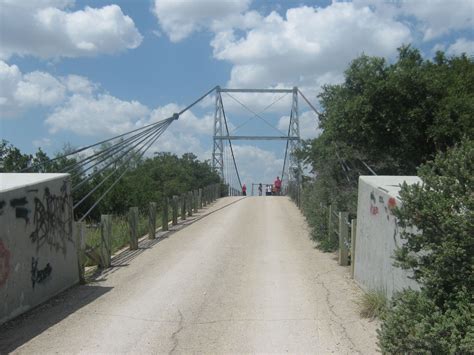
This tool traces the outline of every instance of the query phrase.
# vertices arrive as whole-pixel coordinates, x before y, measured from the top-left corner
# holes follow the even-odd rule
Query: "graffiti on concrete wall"
[[[30,223],[29,222],[29,211],[27,207],[28,203],[26,196],[21,198],[17,198],[10,200],[10,206],[15,209],[15,217],[20,219],[24,219],[26,224]]]
[[[7,249],[2,240],[0,240],[0,287],[4,287],[3,286],[6,282],[9,276],[10,270],[10,251]]]
[[[66,183],[65,181],[58,196],[51,193],[48,187],[45,188],[43,198],[34,198],[34,209],[33,219],[34,229],[30,236],[31,241],[36,244],[38,251],[42,246],[47,245],[57,251],[61,250],[64,253],[66,253],[67,240],[72,241],[72,214],[69,195],[68,196]]]
[[[39,258],[32,257],[31,270],[31,276],[32,286],[34,289],[36,284],[41,284],[47,280],[50,276],[52,272],[52,268],[50,264],[51,263],[47,263],[45,267],[41,269],[38,268],[38,266]]]
[[[376,200],[374,192],[372,191],[370,194],[370,211],[371,215],[377,215],[379,212],[378,207],[376,205]]]

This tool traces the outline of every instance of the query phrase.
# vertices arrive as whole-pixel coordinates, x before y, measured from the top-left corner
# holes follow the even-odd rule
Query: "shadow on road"
[[[42,333],[71,314],[110,291],[113,287],[107,287],[82,285],[80,286],[75,286],[65,291],[53,298],[30,311],[0,326],[0,354],[6,354],[11,352],[38,335]]]

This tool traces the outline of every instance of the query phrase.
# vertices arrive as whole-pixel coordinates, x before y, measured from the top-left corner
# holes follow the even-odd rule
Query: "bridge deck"
[[[75,287],[48,305],[19,320],[8,329],[0,329],[0,348],[28,353],[74,352],[95,353],[131,352],[135,353],[184,352],[227,353],[231,352],[360,353],[369,354],[375,352],[375,323],[359,318],[354,301],[361,292],[348,277],[348,269],[337,266],[332,254],[324,254],[314,249],[308,237],[304,219],[294,205],[285,197],[237,197],[219,200],[213,208],[215,212],[180,230],[145,250],[132,260],[122,260],[121,264],[100,275],[96,281],[86,286]]]

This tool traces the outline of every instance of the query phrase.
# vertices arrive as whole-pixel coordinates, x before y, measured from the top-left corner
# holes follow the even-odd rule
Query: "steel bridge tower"
[[[223,106],[221,94],[221,90],[220,86],[217,86],[216,89],[215,107],[214,122],[214,131],[213,148],[212,165],[213,169],[217,171],[223,182],[224,178],[224,148],[223,139],[219,139],[215,137],[224,137],[223,126]]]
[[[217,86],[216,91],[214,122],[213,149],[212,166],[218,173],[222,180],[224,180],[224,149],[223,140],[280,140],[287,141],[287,146],[285,154],[285,160],[282,175],[283,182],[293,195],[299,204],[302,170],[301,165],[295,154],[301,147],[299,116],[298,105],[298,95],[299,91],[297,87],[290,89],[235,89],[221,88]],[[288,134],[283,136],[238,136],[230,135],[226,129],[224,133],[224,122],[225,116],[221,93],[287,93],[292,94],[292,101]]]

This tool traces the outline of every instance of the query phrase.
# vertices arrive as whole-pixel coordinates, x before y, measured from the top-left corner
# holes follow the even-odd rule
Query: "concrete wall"
[[[357,229],[355,251],[354,278],[365,290],[383,290],[389,298],[394,292],[407,288],[418,289],[417,283],[408,278],[409,272],[393,266],[393,258],[394,250],[402,245],[399,235],[400,233],[396,220],[390,210],[395,206],[400,206],[399,193],[401,183],[413,184],[421,182],[420,178],[413,176],[361,176],[359,180],[357,218]]]
[[[77,254],[72,232],[73,218],[69,174],[0,174],[0,324],[28,310],[78,282],[78,269]]]

